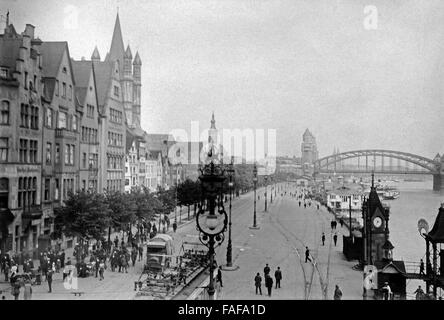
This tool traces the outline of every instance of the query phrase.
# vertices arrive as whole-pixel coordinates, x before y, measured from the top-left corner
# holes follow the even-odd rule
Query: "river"
[[[425,241],[419,234],[417,227],[417,223],[419,219],[424,218],[429,224],[430,229],[433,227],[440,205],[444,200],[444,191],[433,191],[432,187],[433,183],[431,178],[424,181],[403,181],[401,176],[400,181],[397,185],[397,189],[401,192],[399,199],[389,201],[387,200],[382,201],[390,205],[390,218],[389,222],[390,240],[394,246],[393,255],[395,260],[414,261],[418,262],[425,254]],[[425,284],[420,281],[408,281],[407,292],[411,293],[420,285],[424,288]]]

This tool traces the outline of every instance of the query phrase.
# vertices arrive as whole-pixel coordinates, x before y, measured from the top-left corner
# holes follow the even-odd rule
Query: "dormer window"
[[[62,69],[63,73],[67,73],[67,68],[65,67],[63,67],[63,71]]]
[[[0,67],[0,78],[7,79],[9,76],[9,69],[6,67]]]

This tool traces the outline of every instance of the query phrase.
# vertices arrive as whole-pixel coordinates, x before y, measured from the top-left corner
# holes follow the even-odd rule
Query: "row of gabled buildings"
[[[75,60],[70,57],[68,42],[46,42],[35,36],[35,27],[27,23],[24,32],[19,33],[9,21],[0,37],[0,252],[26,252],[36,254],[39,247],[43,248],[48,245],[53,226],[53,209],[62,205],[70,191],[89,190],[102,193],[106,191],[130,191],[133,186],[145,186],[154,191],[161,187],[168,188],[184,178],[181,168],[170,164],[167,157],[169,144],[174,143],[170,135],[147,134],[140,126],[141,106],[141,60],[138,52],[133,59],[130,47],[124,48],[119,16],[117,14],[110,50],[103,61],[96,46],[90,60]],[[66,246],[72,246],[68,239]]]

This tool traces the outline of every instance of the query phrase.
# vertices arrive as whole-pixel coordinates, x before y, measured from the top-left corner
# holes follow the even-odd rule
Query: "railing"
[[[68,130],[64,128],[58,128],[56,129],[55,130],[55,137],[58,138],[74,138],[76,137],[76,133]]]

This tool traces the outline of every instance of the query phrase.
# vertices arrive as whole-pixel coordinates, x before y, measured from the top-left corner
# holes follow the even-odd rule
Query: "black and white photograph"
[[[218,318],[229,315],[255,317],[270,316],[272,303],[283,300],[301,303],[344,300],[363,301],[386,300],[441,300],[444,296],[444,1],[435,0],[1,0],[0,13],[0,300],[125,300],[132,304],[164,302],[162,307],[176,316]]]

